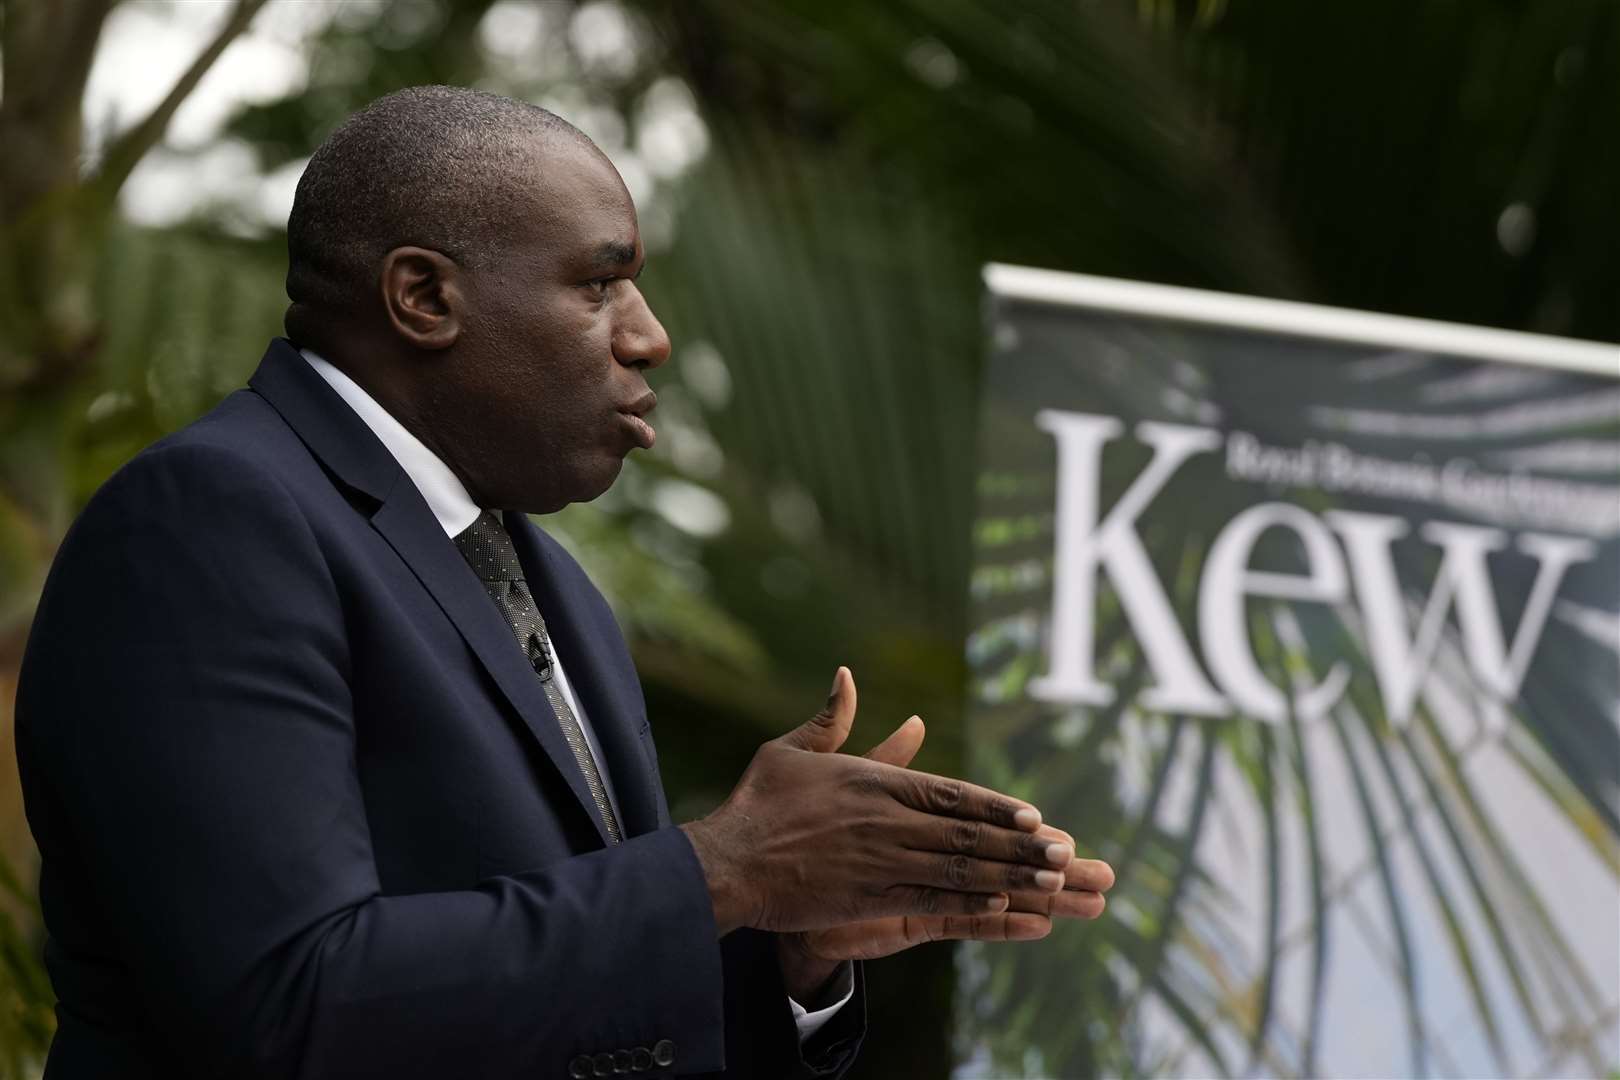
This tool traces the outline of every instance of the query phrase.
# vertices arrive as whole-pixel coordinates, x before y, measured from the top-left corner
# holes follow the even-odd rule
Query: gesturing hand
[[[709,816],[684,826],[704,870],[721,935],[742,925],[783,932],[818,930],[885,917],[996,915],[1006,910],[1010,896],[1047,896],[1061,891],[1073,850],[1038,834],[1040,813],[1026,803],[962,781],[919,773],[882,760],[837,754],[853,723],[857,697],[848,669],[839,668],[827,705],[807,723],[761,746],[729,798]]]
[[[1041,939],[1050,933],[1055,918],[1097,919],[1105,907],[1104,893],[1115,883],[1111,866],[1099,860],[1071,858],[1063,868],[1065,883],[1060,892],[1012,890],[1007,911],[991,914],[896,916],[865,920],[826,929],[780,935],[781,959],[788,983],[817,986],[839,963],[847,960],[880,958],[928,941],[953,940],[1009,941]],[[865,757],[900,767],[908,766],[922,746],[926,730],[919,717],[911,717]],[[1042,824],[1035,836],[1074,851],[1074,839],[1062,830]]]

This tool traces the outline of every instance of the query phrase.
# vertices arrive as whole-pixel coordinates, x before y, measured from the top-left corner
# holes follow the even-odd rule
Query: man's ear
[[[392,249],[383,258],[380,279],[384,309],[393,330],[412,346],[426,350],[440,350],[450,347],[458,338],[465,315],[461,268],[451,259],[442,253],[426,248],[406,246]]]

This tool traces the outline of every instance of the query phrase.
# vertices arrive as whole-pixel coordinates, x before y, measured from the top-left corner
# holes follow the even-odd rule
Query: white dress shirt
[[[350,377],[313,351],[304,348],[300,354],[372,430],[419,490],[447,536],[454,537],[470,526],[482,511],[449,467]],[[590,722],[569,684],[560,656],[553,649],[552,670],[559,690],[577,718],[597,767],[612,810],[622,818],[604,758]],[[844,964],[839,975],[846,988],[839,1001],[821,1010],[809,1011],[789,997],[801,1043],[825,1025],[853,996],[852,966]]]

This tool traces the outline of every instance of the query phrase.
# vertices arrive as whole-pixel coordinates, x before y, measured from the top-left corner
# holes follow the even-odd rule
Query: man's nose
[[[632,301],[624,306],[624,317],[615,331],[613,341],[613,353],[618,362],[628,366],[655,368],[666,362],[671,355],[671,342],[661,323],[653,313],[639,289],[635,289]]]

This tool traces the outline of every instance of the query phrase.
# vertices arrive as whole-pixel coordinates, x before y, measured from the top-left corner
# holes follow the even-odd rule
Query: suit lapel
[[[633,667],[614,661],[624,648],[613,629],[614,640],[600,640],[606,629],[600,616],[587,609],[591,598],[565,585],[555,557],[541,541],[540,530],[523,513],[505,512],[504,520],[524,567],[528,581],[566,671],[606,759],[603,764],[613,782],[626,837],[658,829],[658,783],[642,745],[643,710]]]
[[[407,484],[381,507],[371,521],[442,608],[552,762],[595,827],[604,847],[609,840],[583,775],[537,677],[500,612],[413,485]]]
[[[538,679],[497,608],[404,471],[364,422],[283,338],[275,340],[248,385],[266,399],[341,482],[379,502],[370,521],[437,602],[572,791],[581,811],[592,823],[603,846],[608,842],[603,822]],[[572,655],[564,659],[572,667]]]

